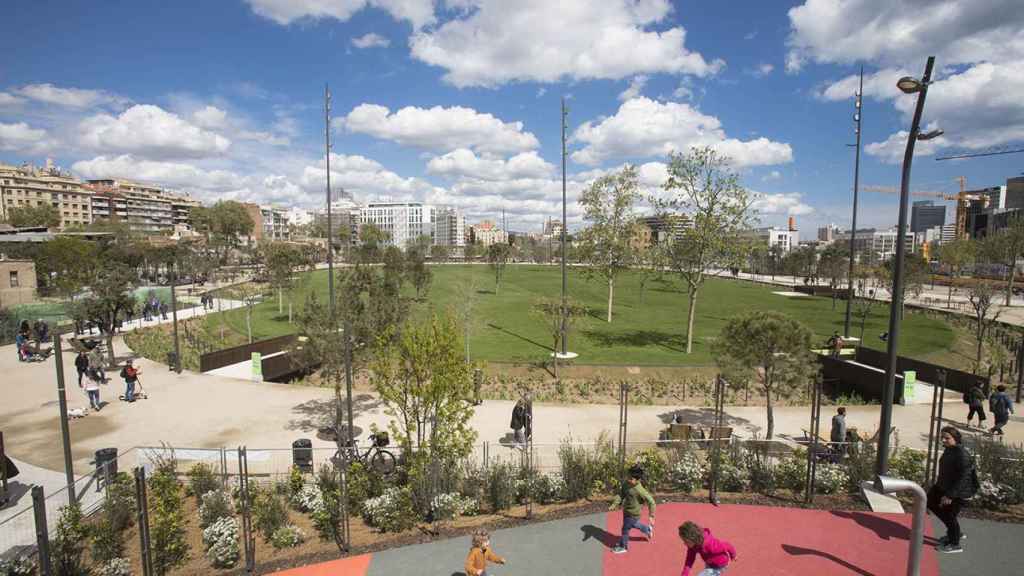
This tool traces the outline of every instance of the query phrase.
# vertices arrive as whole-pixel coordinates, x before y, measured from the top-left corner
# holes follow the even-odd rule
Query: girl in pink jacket
[[[719,576],[723,574],[731,561],[736,560],[737,554],[733,545],[723,540],[716,539],[709,529],[699,527],[696,523],[688,521],[680,525],[678,530],[679,536],[687,548],[687,555],[681,576],[689,576],[697,554],[699,553],[705,564],[705,569],[700,572],[698,576]]]

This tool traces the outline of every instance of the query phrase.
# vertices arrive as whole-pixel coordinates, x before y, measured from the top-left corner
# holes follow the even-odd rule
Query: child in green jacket
[[[653,540],[655,519],[655,501],[651,494],[644,488],[641,481],[644,471],[640,468],[635,466],[630,469],[628,478],[621,495],[614,501],[609,509],[613,510],[621,505],[623,512],[623,522],[620,543],[612,549],[612,553],[619,554],[627,552],[630,531],[635,528],[644,533],[649,541]],[[649,526],[642,524],[640,520],[642,509],[645,503],[649,511]]]

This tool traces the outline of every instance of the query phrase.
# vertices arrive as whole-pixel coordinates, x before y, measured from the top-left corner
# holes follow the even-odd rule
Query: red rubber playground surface
[[[715,507],[709,504],[668,503],[657,506],[657,524],[654,542],[648,542],[639,531],[634,531],[627,554],[613,555],[609,548],[617,542],[622,520],[620,512],[529,525],[495,532],[491,538],[496,552],[509,559],[509,565],[488,567],[489,576],[517,575],[679,576],[685,557],[685,548],[677,536],[677,527],[685,520],[692,520],[735,545],[739,559],[728,568],[728,576],[823,576],[842,575],[881,576],[905,574],[911,521],[910,514],[878,514],[862,512],[827,511],[736,505]],[[277,573],[282,576],[369,576],[402,574],[454,576],[460,572],[469,544],[465,537],[368,554]],[[928,521],[921,571],[921,576],[938,576],[939,568]],[[699,556],[690,574],[696,576],[704,566]]]

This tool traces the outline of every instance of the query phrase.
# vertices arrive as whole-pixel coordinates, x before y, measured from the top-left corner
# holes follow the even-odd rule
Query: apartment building
[[[279,207],[267,205],[259,205],[251,203],[243,204],[253,223],[253,231],[249,238],[250,242],[264,240],[290,240],[290,232],[287,215],[287,210]]]
[[[92,199],[93,219],[119,221],[127,224],[131,230],[149,234],[172,234],[176,230],[191,229],[191,209],[201,205],[196,200],[169,192],[163,188],[123,179],[98,179],[89,181],[85,186],[93,192]]]
[[[388,234],[389,238],[387,244],[396,246],[403,249],[422,235],[433,236],[432,208],[419,202],[382,202],[369,204],[359,210],[359,222],[361,226],[371,224]]]
[[[470,227],[472,243],[487,247],[493,244],[504,243],[508,243],[508,233],[498,228],[493,221],[485,220]]]
[[[53,165],[52,161],[48,160],[44,168],[40,168],[27,164],[18,167],[0,164],[0,217],[7,219],[9,210],[18,207],[37,206],[48,203],[57,209],[61,218],[60,229],[71,226],[88,224],[93,220],[91,199],[92,191],[84,187],[81,182]]]
[[[461,250],[465,247],[466,226],[464,216],[457,208],[447,207],[432,207],[433,213],[431,217],[434,223],[433,241],[435,245],[447,246],[454,249],[457,254],[461,254]]]

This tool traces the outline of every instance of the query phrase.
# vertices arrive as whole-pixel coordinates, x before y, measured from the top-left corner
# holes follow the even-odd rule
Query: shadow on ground
[[[685,351],[685,337],[679,334],[652,330],[634,330],[615,333],[600,332],[595,330],[587,330],[582,332],[585,337],[602,347],[625,346],[641,347],[654,346],[659,346],[668,350],[681,353]]]
[[[589,524],[580,527],[581,532],[583,533],[582,542],[592,539],[598,540],[603,545],[608,548],[614,547],[619,542],[619,537],[602,528]]]
[[[852,573],[864,576],[875,576],[874,574],[858,567],[851,563],[830,553],[824,552],[817,550],[787,544],[783,544],[782,549],[788,554],[794,556],[812,555],[827,559],[840,565]]]
[[[540,343],[536,341],[513,332],[506,329],[501,326],[489,322],[487,326],[496,330],[524,341],[544,350],[551,352],[555,350],[551,347]]]
[[[285,428],[292,431],[313,432],[325,427],[332,426],[336,408],[333,398],[313,399],[292,407],[292,412],[297,416],[289,421]],[[378,408],[382,403],[379,399],[369,394],[355,394],[353,398],[353,416],[356,417],[362,413]]]
[[[658,416],[664,424],[670,424],[678,417],[679,421],[684,424],[708,427],[716,425],[716,415],[714,410],[710,408],[697,409],[695,408],[684,408],[659,414]],[[762,428],[752,423],[747,419],[734,416],[724,413],[722,420],[723,425],[735,428],[743,427],[754,432],[759,432]]]

